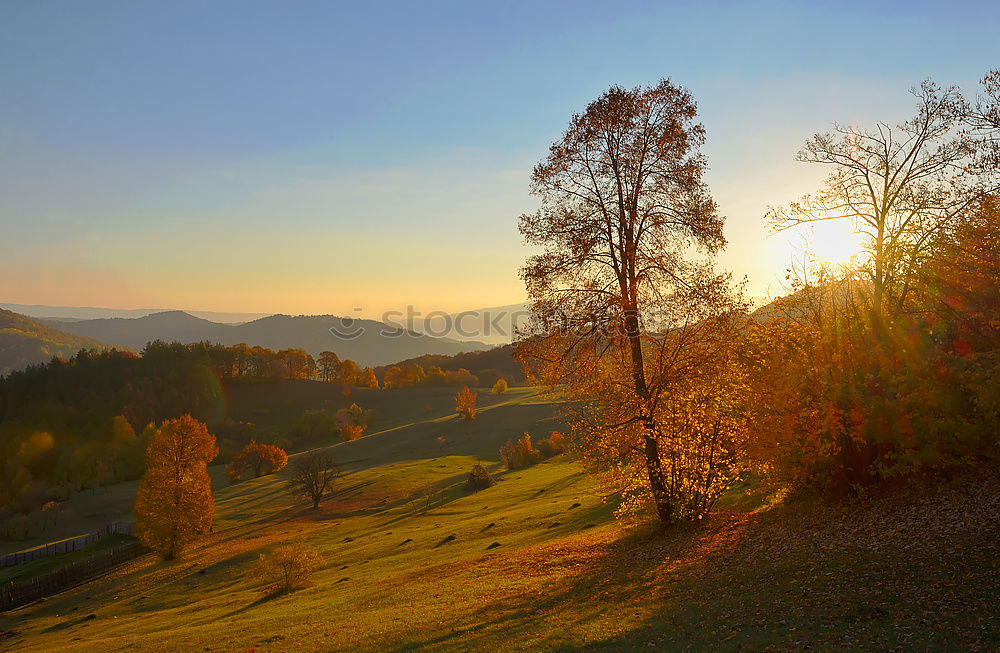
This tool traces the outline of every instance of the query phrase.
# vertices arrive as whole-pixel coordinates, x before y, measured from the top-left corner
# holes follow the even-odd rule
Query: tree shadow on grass
[[[698,575],[711,566],[718,551],[727,548],[740,534],[736,531],[723,533],[698,525],[687,525],[664,533],[651,526],[641,527],[621,538],[607,541],[607,533],[568,542],[564,540],[525,553],[513,552],[505,558],[491,557],[480,562],[492,568],[479,577],[492,573],[519,575],[526,580],[538,573],[538,585],[507,604],[499,597],[471,614],[466,613],[440,625],[440,629],[448,632],[423,640],[411,640],[397,645],[399,651],[421,648],[452,650],[486,650],[514,642],[527,647],[570,651],[601,644],[578,634],[592,630],[599,624],[614,623],[619,615],[632,619],[642,610],[652,610],[647,623],[654,623],[679,602],[691,600],[689,595],[675,593],[676,576]],[[572,569],[571,575],[553,584],[545,569]],[[539,628],[539,621],[554,621],[558,627]],[[618,644],[609,639],[606,645],[614,649]]]
[[[71,619],[66,620],[53,625],[41,631],[43,633],[48,633],[55,632],[83,624],[96,619],[95,613],[86,615]]]
[[[211,620],[216,621],[222,620],[245,613],[255,608],[281,597],[288,595],[290,592],[270,592],[262,596],[256,600],[244,606]]]

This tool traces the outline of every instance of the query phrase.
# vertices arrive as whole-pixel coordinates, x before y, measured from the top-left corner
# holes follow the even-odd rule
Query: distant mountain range
[[[111,318],[139,318],[156,313],[167,312],[175,309],[113,309],[97,307],[73,307],[0,303],[1,308],[33,318],[57,319],[61,321],[69,321]],[[219,323],[243,323],[271,315],[267,313],[247,313],[204,311],[184,311],[191,315]]]
[[[8,310],[0,309],[0,376],[29,365],[48,362],[54,357],[69,358],[83,348],[105,349],[111,346],[94,339],[62,331]]]
[[[527,302],[502,306],[474,309],[448,315],[438,315],[417,321],[412,327],[416,330],[431,336],[448,337],[456,340],[484,342],[493,345],[508,344],[513,341],[516,328],[527,324],[530,317]]]
[[[42,323],[69,333],[109,343],[140,349],[153,340],[189,342],[206,341],[227,345],[243,343],[275,349],[300,348],[315,356],[326,350],[334,351],[342,358],[350,358],[364,366],[376,366],[429,354],[451,354],[486,349],[487,345],[476,341],[461,342],[448,338],[437,338],[403,330],[372,320],[343,319],[332,315],[308,316],[273,315],[241,324],[226,324],[203,319],[182,311],[167,311],[136,318],[114,318],[68,321],[57,318],[41,319]]]

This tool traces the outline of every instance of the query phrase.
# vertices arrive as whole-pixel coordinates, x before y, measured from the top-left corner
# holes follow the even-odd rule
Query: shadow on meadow
[[[745,650],[765,648],[839,650],[844,648],[996,650],[1000,645],[1000,621],[993,605],[1000,586],[1000,527],[990,513],[993,502],[957,498],[953,501],[902,508],[882,501],[866,506],[818,506],[810,501],[782,504],[762,512],[724,512],[701,524],[684,525],[662,534],[645,525],[624,533],[614,527],[482,562],[482,574],[519,575],[525,589],[440,624],[432,637],[398,642],[395,651],[423,648],[438,650],[488,649],[516,642],[521,646],[557,650]]]

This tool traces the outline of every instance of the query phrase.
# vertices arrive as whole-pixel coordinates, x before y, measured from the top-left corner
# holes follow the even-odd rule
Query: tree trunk
[[[659,454],[658,442],[655,437],[647,434],[645,438],[645,453],[647,473],[658,516],[661,522],[661,526],[665,528],[672,524],[672,505],[669,499]]]
[[[644,416],[646,432],[644,439],[644,456],[650,487],[656,507],[657,514],[661,522],[661,526],[665,528],[672,524],[672,506],[663,473],[654,421],[648,410],[650,395],[645,376],[644,360],[637,309],[625,310],[625,328],[628,337],[635,389],[637,393],[647,405]]]

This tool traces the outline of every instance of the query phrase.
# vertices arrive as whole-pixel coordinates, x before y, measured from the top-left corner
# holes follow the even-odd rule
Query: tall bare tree
[[[966,123],[971,129],[973,137],[978,137],[981,141],[983,157],[985,165],[1000,166],[1000,68],[989,72],[981,81],[983,92],[969,108],[965,118]]]
[[[529,258],[521,273],[531,299],[536,328],[519,343],[518,356],[535,376],[564,389],[582,411],[572,421],[585,449],[608,449],[610,458],[635,456],[644,465],[649,490],[662,523],[674,521],[673,509],[661,461],[660,443],[663,433],[656,416],[664,393],[668,392],[681,350],[660,336],[667,331],[698,322],[724,296],[708,265],[691,259],[692,250],[711,255],[724,247],[723,222],[703,180],[707,164],[700,150],[706,132],[696,121],[696,105],[689,91],[663,79],[653,86],[628,89],[614,86],[572,118],[567,131],[551,146],[548,157],[534,168],[531,191],[541,198],[541,209],[520,218],[520,229],[527,243],[544,251]]]
[[[872,313],[878,320],[898,314],[903,308],[915,274],[935,238],[954,224],[967,210],[997,188],[996,170],[980,164],[981,138],[963,127],[963,119],[969,115],[969,106],[956,88],[943,89],[928,81],[912,91],[918,101],[915,117],[895,127],[883,121],[870,128],[836,125],[831,133],[815,134],[797,155],[799,161],[827,166],[830,171],[821,190],[787,206],[770,208],[767,216],[777,231],[808,223],[832,220],[845,220],[866,237],[860,269],[872,286]]]

